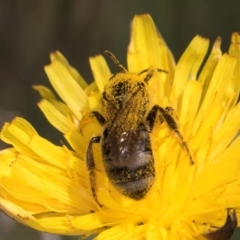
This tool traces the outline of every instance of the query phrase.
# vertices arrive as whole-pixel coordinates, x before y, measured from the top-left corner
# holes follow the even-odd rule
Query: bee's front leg
[[[91,139],[88,146],[86,156],[86,165],[89,172],[90,184],[93,197],[100,207],[102,207],[102,206],[99,202],[97,198],[96,192],[95,189],[95,174],[94,172],[95,168],[95,164],[93,154],[93,149],[92,147],[94,143],[100,143],[101,139],[101,136],[97,136],[92,138]]]
[[[156,121],[157,114],[159,113],[159,118],[161,123],[165,122],[172,136],[175,138],[182,148],[187,154],[189,157],[191,166],[194,162],[192,156],[186,142],[185,141],[183,137],[178,128],[177,122],[175,120],[173,116],[173,111],[171,107],[166,107],[168,108],[164,109],[158,105],[154,105],[152,109],[150,111],[146,118],[146,122],[150,131],[152,131],[153,128]]]

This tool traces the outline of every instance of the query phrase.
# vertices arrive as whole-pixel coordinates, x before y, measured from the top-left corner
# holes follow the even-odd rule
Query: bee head
[[[148,94],[147,94],[145,86],[148,82],[148,80],[152,77],[153,71],[146,75],[145,79],[141,74],[147,71],[140,72],[142,73],[138,74],[140,75],[128,72],[120,63],[114,55],[110,51],[105,51],[105,53],[117,66],[119,68],[119,72],[111,76],[108,83],[105,87],[104,91],[102,95],[103,106],[108,114],[116,115],[118,110],[122,108],[128,109],[128,106],[134,107],[137,102],[141,103],[145,106],[146,98]],[[139,99],[142,98],[142,100]]]
[[[117,74],[113,76],[105,87],[105,91],[104,91],[102,96],[103,104],[104,107],[110,107],[113,109],[120,109],[123,107],[127,108],[126,107],[130,105],[134,106],[139,97],[143,98],[147,95],[145,87],[145,83],[142,78],[142,77],[135,74],[127,73],[117,73]]]

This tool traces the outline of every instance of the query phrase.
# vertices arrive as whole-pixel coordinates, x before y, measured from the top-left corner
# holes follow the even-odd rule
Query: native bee
[[[113,185],[119,192],[128,197],[137,200],[143,199],[154,183],[155,176],[154,159],[150,139],[150,134],[158,117],[161,123],[165,122],[169,130],[190,158],[190,163],[193,164],[193,160],[188,147],[184,139],[179,131],[178,126],[172,115],[172,107],[163,108],[158,105],[154,105],[149,112],[149,95],[147,91],[146,86],[154,74],[154,70],[145,70],[138,74],[129,73],[119,62],[113,54],[105,50],[105,54],[109,56],[118,67],[120,71],[111,77],[102,94],[102,100],[104,116],[98,112],[94,111],[90,113],[104,128],[102,136],[96,136],[91,139],[87,148],[86,161],[87,168],[89,172],[92,191],[93,196],[100,206],[100,204],[97,199],[95,191],[95,177],[94,173],[95,165],[92,147],[94,143],[100,143],[101,147],[103,162],[107,176]],[[167,72],[159,69],[158,72]],[[141,75],[146,72],[145,78]]]

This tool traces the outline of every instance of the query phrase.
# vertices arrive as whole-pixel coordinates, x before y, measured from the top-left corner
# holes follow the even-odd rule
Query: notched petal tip
[[[214,48],[220,49],[222,41],[221,37],[219,36],[218,36],[214,43]]]
[[[44,86],[40,85],[33,85],[32,88],[37,91],[38,91],[41,97],[45,99],[50,100],[56,99],[56,97],[52,91],[48,88]]]
[[[232,32],[231,41],[234,45],[235,44],[240,44],[240,32],[234,32],[233,34]]]
[[[205,238],[209,240],[229,240],[232,236],[236,227],[237,227],[238,223],[237,217],[235,209],[228,209],[227,218],[225,223],[222,227],[215,231],[208,234],[204,235]]]

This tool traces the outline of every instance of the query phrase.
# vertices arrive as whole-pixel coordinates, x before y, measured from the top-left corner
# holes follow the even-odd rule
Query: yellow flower
[[[43,98],[39,105],[49,122],[56,128],[63,133],[70,146],[56,146],[40,136],[28,122],[21,118],[16,118],[10,123],[5,124],[1,133],[1,139],[13,146],[0,152],[0,209],[19,222],[41,231],[69,235],[87,235],[98,234],[96,239],[161,239],[165,240],[216,239],[228,239],[236,227],[240,214],[240,139],[237,134],[240,124],[240,104],[237,103],[240,89],[240,35],[235,32],[232,36],[232,42],[228,54],[222,55],[220,48],[221,40],[217,39],[201,71],[199,70],[208,51],[209,41],[197,35],[189,45],[176,66],[169,50],[148,14],[133,18],[132,33],[127,55],[128,71],[137,75],[143,70],[151,68],[167,70],[168,74],[156,72],[149,82],[150,103],[159,105],[164,108],[170,105],[174,110],[173,115],[178,124],[179,130],[191,153],[186,153],[165,123],[157,123],[150,135],[154,157],[156,175],[154,184],[144,199],[136,201],[121,195],[109,182],[103,166],[99,144],[94,145],[96,188],[97,198],[102,207],[98,205],[92,194],[89,176],[85,161],[85,154],[91,137],[102,135],[103,127],[93,118],[82,118],[92,110],[102,112],[101,94],[111,75],[110,71],[103,57],[99,55],[89,60],[96,81],[88,86],[84,80],[59,52],[51,54],[51,63],[45,69],[51,83],[63,101],[58,100],[50,90],[43,86],[33,86]],[[194,165],[189,164],[189,155],[193,157]]]

